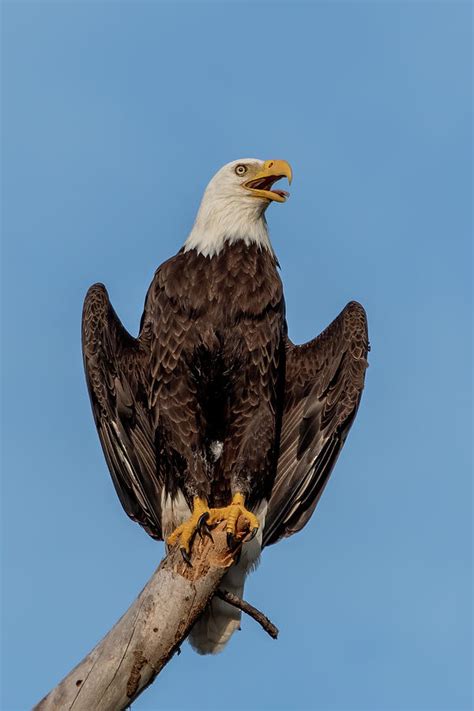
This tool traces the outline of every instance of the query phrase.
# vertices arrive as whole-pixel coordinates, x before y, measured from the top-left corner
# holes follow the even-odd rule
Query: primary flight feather
[[[223,586],[241,596],[245,575],[258,558],[262,547],[300,530],[309,519],[323,491],[355,417],[362,392],[369,348],[365,310],[356,302],[350,302],[324,332],[308,343],[297,347],[288,339],[283,290],[264,215],[270,202],[285,202],[288,193],[272,187],[282,177],[292,180],[290,164],[281,160],[240,159],[222,167],[207,186],[193,228],[181,250],[157,269],[147,294],[138,337],[134,339],[122,326],[101,283],[93,285],[87,293],[83,311],[82,337],[85,371],[96,426],[115,488],[126,513],[156,539],[166,539],[169,545],[178,544],[186,561],[191,561],[193,538],[197,530],[205,533],[218,521],[225,521],[230,547],[234,546],[238,516],[246,518],[252,540],[244,544],[239,562],[226,574]],[[191,632],[190,641],[200,653],[219,652],[239,625],[240,612],[216,597]]]

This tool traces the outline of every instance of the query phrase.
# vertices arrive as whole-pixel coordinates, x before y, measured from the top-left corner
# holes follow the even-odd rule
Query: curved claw
[[[197,524],[197,528],[200,529],[205,523],[209,518],[210,514],[210,512],[209,511],[205,511],[199,518]]]
[[[227,545],[229,549],[233,549],[235,546],[235,541],[234,536],[232,532],[227,532]]]
[[[258,527],[254,527],[250,533],[248,540],[249,543],[256,535],[258,531]]]
[[[193,567],[192,564],[189,554],[184,547],[180,547],[180,551],[184,561],[191,567]]]
[[[206,523],[209,518],[210,514],[209,512],[204,512],[200,517],[198,521],[196,529],[202,541],[204,536],[209,537],[213,543],[213,538],[211,534],[210,530]]]
[[[213,544],[214,540],[211,531],[211,530],[207,525],[205,522],[202,528],[202,531],[205,537],[208,537],[211,541]]]

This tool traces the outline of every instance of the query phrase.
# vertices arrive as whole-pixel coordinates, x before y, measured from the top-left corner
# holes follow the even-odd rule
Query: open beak
[[[251,179],[243,183],[243,187],[250,191],[256,197],[264,198],[271,201],[285,202],[290,193],[283,190],[273,190],[272,187],[274,183],[282,178],[286,177],[291,185],[292,177],[292,169],[288,162],[283,160],[267,160],[264,164],[261,170]]]

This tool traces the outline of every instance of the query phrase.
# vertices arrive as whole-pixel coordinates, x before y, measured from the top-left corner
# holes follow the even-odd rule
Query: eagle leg
[[[233,497],[230,506],[219,508],[212,508],[210,511],[210,516],[206,523],[208,525],[213,525],[225,520],[226,524],[227,543],[229,548],[234,548],[236,544],[242,540],[242,536],[237,532],[237,521],[241,515],[248,523],[248,528],[250,535],[246,540],[251,540],[256,534],[260,526],[258,519],[254,514],[245,508],[245,496],[241,493],[237,492]]]
[[[212,537],[207,526],[207,522],[210,516],[210,511],[206,500],[195,496],[193,504],[192,516],[174,530],[167,539],[167,543],[170,547],[179,541],[181,553],[185,562],[191,565],[190,554],[193,540],[197,532],[202,537],[203,534]]]

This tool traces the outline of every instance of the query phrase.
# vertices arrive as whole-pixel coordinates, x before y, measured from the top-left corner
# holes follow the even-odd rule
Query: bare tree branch
[[[250,616],[261,625],[261,626],[273,639],[277,639],[279,632],[278,628],[260,611],[249,603],[243,600],[236,595],[226,590],[217,589],[215,593],[215,596],[236,607]]]
[[[120,711],[127,708],[156,677],[175,653],[214,594],[224,574],[233,561],[228,549],[224,530],[225,524],[221,524],[213,533],[213,543],[207,538],[195,540],[191,567],[184,563],[178,550],[173,550],[162,562],[138,597],[125,614],[102,640],[49,694],[36,705],[34,711]]]

